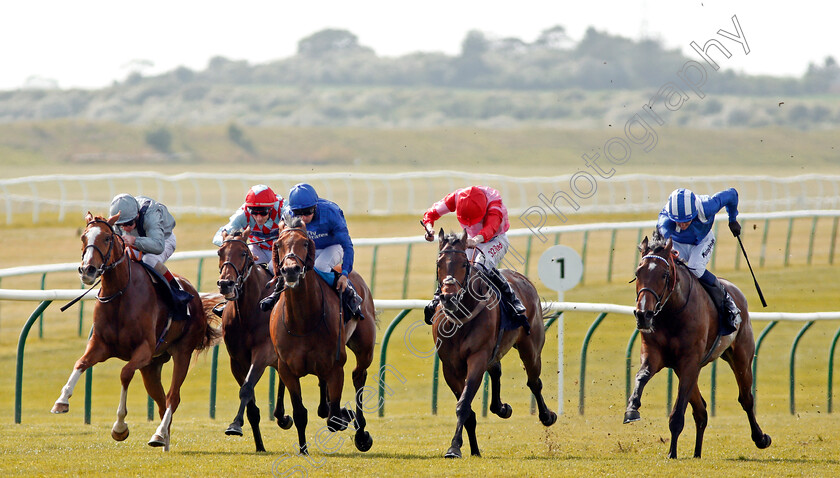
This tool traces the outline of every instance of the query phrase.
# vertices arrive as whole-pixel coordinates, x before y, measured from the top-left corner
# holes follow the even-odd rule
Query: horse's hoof
[[[366,431],[358,430],[354,438],[355,445],[358,450],[362,452],[365,452],[371,449],[373,442],[371,435]]]
[[[756,446],[760,449],[764,449],[770,446],[770,445],[772,441],[770,436],[766,434],[764,434],[762,438],[759,440],[755,441]]]
[[[52,408],[50,412],[56,414],[67,413],[69,410],[69,403],[60,403],[56,402]]]
[[[556,413],[552,411],[548,411],[547,416],[543,417],[540,417],[541,423],[545,426],[547,427],[552,425],[557,421],[557,417]]]
[[[471,456],[478,457],[480,458],[481,456],[480,451],[476,450],[475,451],[471,451]]]
[[[164,447],[166,446],[166,442],[164,438],[158,434],[153,435],[153,436],[148,443],[149,446],[156,447]]]
[[[461,452],[459,448],[451,447],[447,451],[444,456],[444,458],[461,458]]]
[[[243,436],[242,427],[236,424],[237,423],[233,423],[226,429],[225,434],[229,436]]]
[[[120,432],[118,432],[114,429],[112,429],[111,434],[112,438],[116,441],[124,441],[129,435],[129,429],[127,426],[124,431]]]
[[[319,406],[317,410],[317,415],[321,418],[327,418],[327,417],[329,413],[329,407],[325,405],[323,406]]]
[[[509,404],[505,403],[501,407],[497,414],[500,418],[505,419],[506,419],[512,416],[512,408]]]
[[[279,427],[285,430],[287,430],[291,428],[293,424],[293,420],[289,415],[285,415],[285,416],[278,418],[277,419],[277,423]]]
[[[342,431],[346,430],[348,425],[348,421],[343,420],[336,416],[327,419],[327,426],[329,431],[332,432]]]
[[[641,420],[640,419],[640,412],[637,410],[629,410],[631,411],[626,411],[625,414],[623,423],[625,424],[637,421]]]

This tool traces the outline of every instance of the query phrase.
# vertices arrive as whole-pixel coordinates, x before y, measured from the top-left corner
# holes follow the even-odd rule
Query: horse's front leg
[[[465,425],[470,443],[471,455],[480,456],[475,432],[476,424],[476,416],[470,405],[481,385],[488,358],[485,354],[475,354],[467,360],[467,377],[463,391],[456,406],[457,425],[450,447],[445,454],[445,458],[461,458],[461,447],[463,443],[462,432]]]
[[[111,434],[113,439],[117,441],[123,441],[129,436],[129,429],[125,420],[127,413],[126,401],[127,399],[127,390],[132,379],[137,369],[147,366],[150,363],[152,354],[148,347],[142,346],[135,350],[131,358],[121,370],[120,377],[122,387],[120,397],[117,413],[117,419],[112,428]]]
[[[278,371],[285,386],[288,390],[293,412],[293,420],[298,433],[300,454],[305,455],[309,454],[307,447],[305,432],[308,420],[308,414],[302,400],[301,394],[300,379],[289,370],[285,363],[280,361],[278,365]]]
[[[90,340],[87,345],[85,353],[76,362],[68,380],[63,388],[59,397],[55,402],[50,412],[57,414],[69,412],[69,399],[72,395],[75,387],[82,373],[97,363],[104,361],[108,358],[106,349],[101,343],[95,334]]]
[[[708,414],[705,401],[702,396],[698,385],[696,383],[689,400],[692,406],[692,412],[695,423],[696,431],[694,458],[701,458],[702,446],[704,432],[708,422]]]
[[[259,426],[260,414],[259,409],[256,405],[255,401],[254,388],[260,379],[265,369],[263,364],[252,363],[239,391],[240,405],[236,418],[225,433],[230,435],[235,434],[241,436],[242,432],[241,425],[243,421],[242,416],[247,406],[247,415],[249,423],[251,426],[257,452],[264,452],[265,450]],[[240,426],[237,431],[236,425]]]
[[[355,421],[356,433],[354,439],[355,445],[359,451],[366,452],[372,447],[373,440],[370,434],[366,429],[366,421],[363,411],[363,394],[367,377],[367,368],[370,364],[370,360],[361,363],[357,357],[357,365],[352,373],[352,377],[355,393]],[[372,356],[372,349],[370,354],[366,354]]]
[[[677,458],[677,445],[678,439],[684,427],[685,413],[689,400],[697,387],[697,382],[699,374],[699,366],[692,364],[686,365],[684,364],[675,368],[675,373],[679,379],[679,383],[677,397],[672,411],[669,418],[669,427],[671,434],[671,439],[668,457],[673,459]],[[702,430],[698,430],[698,440],[702,441]],[[699,397],[699,389],[697,393]]]
[[[286,388],[282,379],[279,378],[277,388],[277,401],[273,415],[275,418],[279,427],[283,429],[288,430],[294,424],[291,416],[285,414],[285,407],[284,400]]]
[[[502,373],[500,362],[497,361],[487,369],[490,378],[491,388],[491,402],[489,406],[489,410],[501,418],[506,419],[512,415],[512,408],[509,404],[501,402],[500,393],[500,380]]]
[[[170,445],[170,435],[172,418],[180,403],[180,389],[186,377],[189,367],[192,350],[178,350],[172,352],[173,362],[173,368],[170,387],[169,391],[166,397],[166,409],[160,424],[148,443],[149,446],[158,447],[163,446],[165,451],[169,451]]]
[[[339,365],[335,365],[326,378],[326,386],[328,395],[329,411],[327,419],[327,426],[330,432],[343,431],[348,427],[352,419],[349,412],[346,408],[341,407],[341,397],[344,381],[344,372],[343,367]]]
[[[640,414],[638,410],[641,406],[641,396],[646,385],[653,375],[662,369],[663,365],[660,355],[657,353],[647,353],[643,344],[643,350],[641,356],[641,363],[640,368],[635,377],[635,382],[634,389],[628,401],[623,423],[625,424],[640,420]]]

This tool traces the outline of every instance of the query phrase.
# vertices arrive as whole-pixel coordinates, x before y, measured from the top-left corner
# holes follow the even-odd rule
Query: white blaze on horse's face
[[[97,237],[101,233],[101,229],[97,227],[92,227],[94,228],[89,229],[85,236],[86,240],[84,245],[91,245],[95,244]],[[90,247],[85,250],[83,255],[82,260],[83,265],[89,264],[93,256],[94,252],[94,248]]]

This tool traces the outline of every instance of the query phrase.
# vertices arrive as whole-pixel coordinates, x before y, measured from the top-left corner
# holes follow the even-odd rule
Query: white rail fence
[[[835,209],[840,207],[840,176],[814,174],[791,177],[751,176],[711,176],[617,175],[607,179],[599,178],[584,199],[573,194],[577,186],[573,175],[545,177],[516,177],[455,171],[428,171],[396,174],[342,173],[310,174],[226,174],[189,172],[173,175],[151,172],[131,172],[108,174],[30,176],[0,180],[0,200],[8,225],[15,214],[30,214],[35,224],[44,216],[64,220],[67,214],[83,214],[86,210],[105,215],[112,196],[123,192],[148,195],[166,204],[176,215],[185,213],[228,216],[242,203],[246,191],[253,184],[266,183],[283,197],[295,183],[309,182],[325,197],[341,205],[346,214],[419,214],[434,202],[455,189],[470,184],[486,184],[500,190],[512,215],[518,215],[535,206],[547,208],[556,197],[556,206],[566,208],[563,214],[658,211],[672,189],[685,186],[708,195],[729,187],[736,187],[740,194],[740,211],[758,212],[806,209]],[[570,196],[580,206],[576,210],[556,195],[561,192]]]

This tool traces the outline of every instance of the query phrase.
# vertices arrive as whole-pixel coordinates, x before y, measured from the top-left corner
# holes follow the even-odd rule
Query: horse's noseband
[[[293,252],[288,252],[290,253],[285,254],[281,261],[280,260],[281,264],[291,257],[293,259],[300,264],[301,268],[301,273],[300,277],[304,278],[307,271],[306,261],[302,258]],[[278,235],[278,241],[282,235],[288,232],[297,232],[306,240],[305,245],[308,252],[309,244],[309,237],[302,229],[298,228],[291,228],[285,229]]]
[[[654,315],[658,315],[670,298],[676,288],[676,273],[674,263],[665,258],[655,254],[644,255],[642,259],[654,259],[662,261],[666,263],[667,269],[665,276],[665,289],[661,295],[652,289],[647,287],[643,287],[638,290],[636,301],[638,302],[639,298],[644,292],[648,292],[652,294],[656,300],[653,311]],[[669,283],[671,278],[671,272],[674,268],[674,285],[669,287]]]
[[[94,244],[87,244],[82,251],[82,258],[84,259],[85,254],[88,249],[91,248],[97,252],[102,260],[102,265],[97,270],[97,277],[116,267],[125,259],[126,255],[125,253],[119,260],[109,264],[111,260],[114,249],[114,240],[112,239],[109,242],[107,251],[103,254],[101,250]],[[90,227],[92,224],[99,223],[105,224],[108,228],[112,237],[119,237],[122,242],[121,236],[117,235],[109,222],[99,219],[95,219],[87,223],[86,228]]]
[[[447,281],[456,284],[459,288],[452,300],[456,304],[460,303],[467,289],[466,284],[468,284],[471,271],[471,267],[469,262],[465,262],[466,273],[462,282],[460,282],[451,275],[447,276],[441,284],[445,285]],[[467,252],[459,249],[450,248],[441,250],[439,252],[437,263],[438,269],[440,266],[440,261],[445,254],[463,254],[466,258]]]

